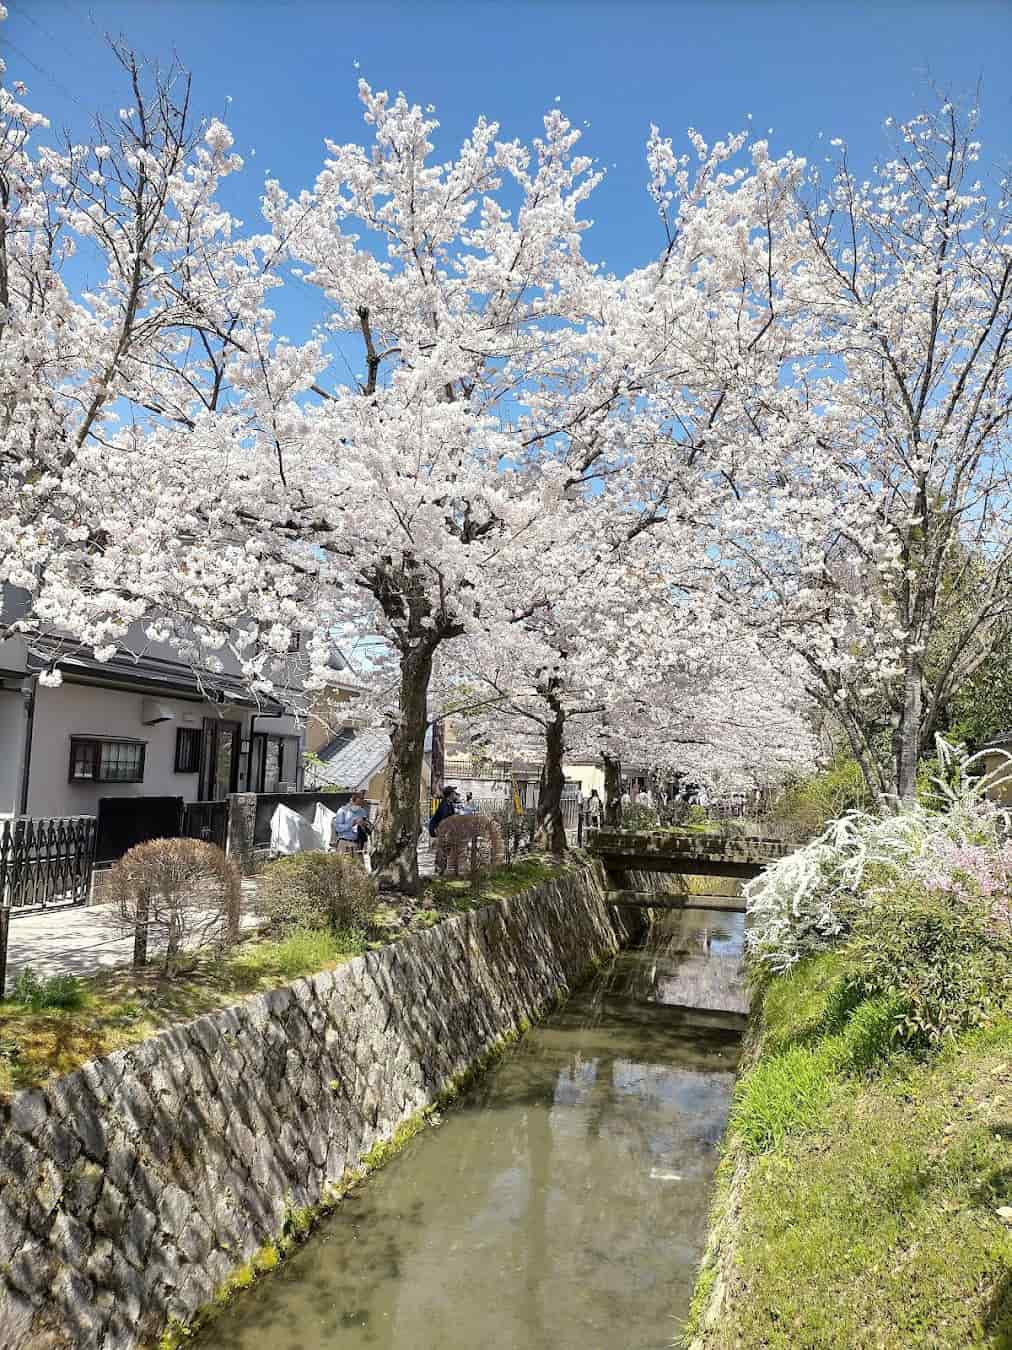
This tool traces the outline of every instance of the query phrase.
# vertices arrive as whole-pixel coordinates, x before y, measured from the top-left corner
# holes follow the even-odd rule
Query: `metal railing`
[[[94,861],[96,833],[94,816],[58,818],[17,818],[0,822],[0,907],[11,909],[44,908],[48,906],[85,903],[88,898]]]
[[[5,995],[9,929],[12,910],[43,910],[48,907],[82,904],[88,901],[95,858],[96,824],[94,816],[57,818],[36,818],[22,817],[0,821],[0,999]]]

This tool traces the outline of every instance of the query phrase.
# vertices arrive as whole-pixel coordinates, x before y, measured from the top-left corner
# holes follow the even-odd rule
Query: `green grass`
[[[70,1071],[90,1059],[134,1043],[176,1023],[186,1021],[303,976],[336,967],[364,950],[362,935],[298,932],[279,940],[254,939],[243,943],[224,955],[210,954],[200,957],[190,971],[168,980],[158,968],[125,968],[77,982],[72,1007],[41,1006],[13,1001],[0,1003],[0,1096]]]
[[[425,885],[420,904],[445,912],[464,912],[505,899],[568,870],[567,862],[545,855],[527,855],[510,864],[494,868],[482,875],[478,896],[472,896],[470,881],[467,877],[455,878],[434,877]]]
[[[278,941],[257,943],[238,948],[229,959],[231,976],[239,986],[255,987],[267,982],[294,980],[308,973],[329,969],[342,960],[362,953],[365,949],[364,934],[353,931],[335,934],[325,930],[300,930]]]
[[[55,975],[48,977],[38,976],[31,966],[25,966],[19,973],[11,995],[12,1001],[36,1012],[48,1008],[74,1009],[83,1005],[86,991],[81,980],[73,975]]]
[[[953,1042],[935,1058],[915,1058],[894,1049],[895,1007],[880,997],[851,1006],[846,995],[844,958],[835,954],[814,958],[764,990],[762,1053],[743,1076],[736,1092],[714,1212],[717,1238],[700,1278],[685,1339],[707,1350],[894,1350],[1012,1347],[1012,1229],[997,1210],[1012,1203],[1012,1020],[996,1017],[984,1028]],[[713,1327],[704,1326],[709,1293],[719,1282],[724,1290],[721,1311]]]
[[[371,943],[359,932],[297,931],[281,939],[248,939],[223,956],[208,954],[196,960],[193,968],[168,980],[158,968],[123,968],[88,979],[25,980],[21,986],[22,1001],[0,1002],[0,1101],[21,1088],[37,1086],[88,1061],[144,1039],[164,1029],[305,976],[334,968],[370,948],[378,948],[458,914],[502,899],[558,874],[567,864],[532,855],[483,875],[478,896],[472,896],[469,880],[434,879],[406,912],[387,906],[374,915]]]

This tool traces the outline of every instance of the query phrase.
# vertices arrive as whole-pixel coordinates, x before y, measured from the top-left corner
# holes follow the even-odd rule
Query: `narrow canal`
[[[546,1350],[667,1350],[685,1317],[704,1238],[718,1145],[725,1125],[738,1050],[742,916],[697,910],[668,913],[640,948],[624,953],[523,1042],[445,1117],[357,1190],[282,1269],[246,1294],[199,1338],[199,1345],[223,1350]],[[725,1015],[692,1012],[692,1006],[724,1007]]]

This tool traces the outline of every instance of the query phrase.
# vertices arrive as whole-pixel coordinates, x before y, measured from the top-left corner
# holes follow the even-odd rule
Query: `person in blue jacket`
[[[443,820],[455,814],[458,798],[457,790],[451,785],[444,787],[441,800],[429,822],[428,828],[430,836],[434,839],[439,826]]]

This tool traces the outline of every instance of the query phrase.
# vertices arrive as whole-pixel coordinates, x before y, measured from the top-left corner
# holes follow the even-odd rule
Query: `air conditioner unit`
[[[173,720],[176,715],[172,710],[154,698],[142,698],[141,716],[140,721],[145,725],[152,725]]]

